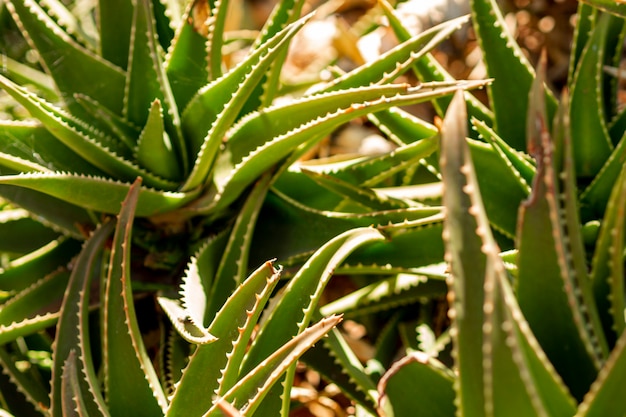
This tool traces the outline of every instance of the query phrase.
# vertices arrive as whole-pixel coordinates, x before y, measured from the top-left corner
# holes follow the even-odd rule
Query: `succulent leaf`
[[[90,239],[86,242],[74,266],[63,302],[57,328],[57,334],[53,359],[50,412],[50,416],[62,416],[65,406],[64,393],[67,388],[65,382],[64,371],[66,363],[72,355],[76,355],[76,370],[79,374],[78,382],[80,393],[78,397],[82,400],[88,413],[95,416],[105,415],[105,406],[99,388],[89,346],[89,333],[87,321],[89,286],[92,277],[99,272],[102,247],[112,231],[114,226],[114,222],[107,222],[94,232]]]
[[[455,415],[453,382],[454,378],[450,370],[436,360],[421,352],[413,352],[395,363],[387,372],[379,382],[378,389],[381,397],[379,403],[379,412],[381,416],[395,416],[427,414],[434,417],[451,417]],[[414,399],[414,395],[419,395],[419,400]]]
[[[261,402],[270,392],[270,387],[277,383],[282,374],[286,372],[305,351],[323,337],[342,320],[340,316],[332,316],[322,320],[303,331],[284,344],[253,369],[222,397],[225,401],[234,402],[235,407],[247,413],[254,413]],[[208,411],[207,416],[220,416],[217,403]]]
[[[14,19],[20,23],[23,33],[27,33],[30,40],[41,56],[43,65],[52,77],[66,105],[77,115],[82,115],[82,108],[75,103],[74,94],[79,93],[93,98],[115,113],[121,111],[124,92],[125,75],[122,70],[77,43],[33,0],[15,0],[6,3]]]
[[[102,178],[89,177],[80,175],[60,173],[39,173],[0,177],[0,185],[9,185],[21,187],[44,193],[84,208],[88,210],[96,210],[107,213],[113,214],[119,211],[120,205],[130,188],[130,184]],[[197,190],[189,193],[159,191],[150,188],[141,187],[137,215],[143,217],[151,216],[178,208],[189,202],[197,195]]]
[[[218,338],[214,343],[198,345],[183,373],[179,384],[172,398],[167,416],[200,415],[206,412],[214,403],[214,396],[226,393],[239,378],[239,366],[253,329],[280,275],[280,270],[276,270],[271,262],[267,262],[250,275],[231,295],[212,321],[208,330]]]
[[[139,137],[137,144],[137,159],[140,164],[149,171],[154,173],[164,178],[172,180],[180,180],[181,173],[179,165],[175,159],[171,141],[165,127],[161,105],[159,100],[154,100],[151,106],[147,121]]]
[[[140,179],[130,187],[127,197],[122,204],[113,239],[107,277],[102,283],[104,296],[103,307],[103,345],[104,383],[109,413],[113,415],[129,413],[136,416],[148,416],[163,415],[167,402],[159,381],[143,343],[142,336],[138,326],[132,295],[130,271],[131,255],[132,224],[140,193]]]
[[[525,120],[519,116],[527,114],[528,104],[528,93],[535,78],[535,74],[520,48],[514,40],[506,26],[505,21],[495,0],[472,0],[470,4],[472,9],[472,18],[481,48],[485,53],[484,57],[488,75],[494,79],[488,91],[495,118],[495,131],[512,147],[519,150],[525,149],[526,139],[526,131]],[[549,90],[545,90],[548,116],[547,120],[551,120],[556,110],[556,100]]]
[[[577,176],[584,178],[594,177],[600,170],[604,162],[610,155],[613,148],[606,124],[606,112],[604,100],[603,69],[608,37],[610,32],[610,15],[602,15],[595,27],[587,44],[583,50],[572,82],[571,93],[571,116],[573,149]],[[589,103],[596,103],[590,112]],[[592,143],[590,135],[594,138]]]
[[[529,116],[529,136],[529,152],[535,156],[537,169],[531,196],[521,205],[517,247],[519,251],[518,258],[517,296],[522,310],[541,345],[559,373],[570,388],[574,396],[580,399],[588,389],[602,363],[606,348],[604,336],[598,322],[596,306],[592,296],[584,259],[579,253],[582,244],[578,229],[577,209],[572,201],[575,190],[573,183],[574,170],[568,133],[569,127],[563,109],[561,118],[564,131],[551,137],[544,123],[545,116],[539,96],[534,95],[537,102],[533,103]],[[551,319],[559,316],[559,325],[555,327]],[[569,345],[564,353],[563,346],[566,339]],[[541,88],[540,80],[535,83],[535,88]],[[552,313],[547,316],[545,312],[548,307]],[[550,234],[540,231],[551,230]]]

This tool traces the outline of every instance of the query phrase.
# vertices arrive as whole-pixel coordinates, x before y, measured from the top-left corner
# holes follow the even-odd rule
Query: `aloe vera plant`
[[[471,0],[472,17],[490,81],[456,81],[428,52],[468,20],[461,17],[411,37],[391,4],[381,0],[378,9],[402,43],[376,60],[284,100],[280,74],[291,39],[315,16],[299,17],[303,2],[282,1],[238,64],[225,59],[228,2],[191,1],[181,8],[178,1],[101,1],[94,6],[98,21],[56,1],[6,0],[7,9],[40,59],[42,71],[9,70],[0,85],[31,116],[0,123],[1,271],[2,306],[0,313],[0,406],[14,415],[258,415],[288,415],[295,406],[296,361],[302,361],[340,388],[359,415],[496,416],[622,416],[626,411],[619,398],[626,374],[623,253],[625,183],[622,156],[625,113],[617,107],[615,78],[625,28],[623,7],[610,1],[590,0],[579,5],[567,91],[559,97],[544,86],[542,65],[535,72],[517,47],[494,0]],[[393,151],[373,156],[344,156],[303,162],[301,157],[326,136],[354,118],[365,118],[397,146]],[[373,351],[359,357],[338,325],[344,318],[362,323],[375,343]],[[430,101],[443,120],[441,130],[398,106]],[[350,290],[328,303],[324,291],[332,276],[349,281]],[[489,107],[479,102],[468,90],[489,84]],[[415,87],[395,81],[409,70],[421,81]],[[376,24],[364,16],[364,33]]]
[[[424,203],[440,198],[427,192],[438,180],[432,158],[437,148],[437,129],[396,107],[441,99],[457,90],[481,87],[488,81],[455,81],[434,70],[417,86],[394,82],[404,72],[433,61],[428,52],[469,19],[456,19],[409,38],[376,60],[284,102],[280,74],[290,41],[313,16],[299,17],[304,2],[282,1],[241,60],[230,66],[225,58],[228,2],[189,1],[182,9],[177,1],[126,0],[65,3],[54,1],[12,0],[3,2],[26,40],[38,55],[42,71],[16,66],[0,79],[0,87],[28,114],[27,118],[0,122],[0,181],[2,245],[0,335],[2,409],[17,415],[185,415],[288,415],[292,406],[290,394],[299,357],[339,386],[364,414],[374,414],[378,398],[375,382],[336,328],[344,308],[355,312],[355,303],[347,299],[320,308],[323,291],[334,272],[378,277],[374,284],[403,283],[399,296],[387,288],[372,299],[353,294],[364,307],[384,310],[446,293],[442,270],[422,268],[443,260],[441,207]],[[303,164],[298,159],[320,140],[351,119],[368,117],[398,145],[392,153]],[[418,256],[408,255],[415,244],[432,241]],[[161,342],[149,342],[152,327]],[[79,5],[91,11],[78,16]],[[289,281],[278,285],[281,275]]]

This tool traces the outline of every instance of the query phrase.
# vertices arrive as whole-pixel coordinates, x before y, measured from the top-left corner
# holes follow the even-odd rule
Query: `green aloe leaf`
[[[379,411],[384,416],[409,416],[428,415],[434,417],[453,417],[455,413],[454,399],[455,395],[453,384],[455,378],[450,370],[446,368],[443,364],[421,352],[413,352],[394,364],[381,379],[378,385],[378,390],[380,394]]]
[[[626,405],[622,400],[622,393],[621,388],[626,381],[626,333],[622,333],[597,379],[592,385],[589,393],[585,396],[584,400],[580,406],[576,417],[597,417],[614,414],[619,415],[626,413]]]
[[[24,358],[8,352],[7,346],[3,346],[0,350],[0,366],[5,377],[9,379],[13,386],[15,391],[12,392],[3,384],[2,388],[3,400],[10,403],[10,409],[15,413],[21,413],[18,415],[33,416],[42,416],[46,415],[49,404],[49,393],[42,380],[37,378],[42,375],[36,375],[33,369],[20,370],[16,365]]]
[[[424,299],[444,296],[447,292],[447,287],[444,275],[434,274],[424,271],[424,273],[402,273],[389,278],[382,279],[354,291],[349,294],[323,306],[320,309],[321,314],[325,315],[342,313],[347,317],[359,316],[387,310],[414,303]],[[357,273],[359,269],[355,268],[352,272]],[[381,268],[381,273],[386,269]],[[341,269],[344,274],[346,269]]]
[[[103,347],[104,381],[108,410],[112,415],[129,414],[136,416],[150,416],[163,415],[167,402],[159,381],[145,348],[135,312],[130,273],[132,228],[135,211],[137,207],[140,191],[140,181],[136,181],[129,189],[128,195],[122,204],[112,244],[108,275],[102,283],[104,296],[103,307]]]
[[[204,12],[208,6],[204,1],[190,1],[187,5],[180,25],[177,30],[165,60],[166,72],[170,82],[172,92],[180,109],[185,109],[192,97],[209,81],[207,39],[205,22],[207,17]]]
[[[411,200],[391,197],[386,195],[382,192],[363,186],[357,186],[332,176],[301,168],[301,171],[322,186],[337,194],[350,203],[359,205],[363,207],[368,211],[372,210],[377,211],[391,210],[417,206],[419,205]]]
[[[98,178],[79,175],[58,173],[34,173],[0,177],[0,185],[10,185],[35,190],[63,200],[89,210],[95,210],[112,214],[119,212],[120,205],[130,188],[130,184],[115,181],[104,178]],[[137,215],[143,217],[154,215],[181,207],[196,197],[197,191],[189,193],[171,192],[160,191],[149,188],[141,187]]]
[[[57,313],[59,308],[59,303],[63,296],[65,288],[69,279],[69,274],[67,270],[60,270],[49,274],[25,289],[16,294],[3,304],[0,313],[0,326],[9,326],[20,321],[34,319],[40,316]]]
[[[100,52],[102,57],[123,69],[127,69],[129,55],[129,51],[133,14],[133,3],[126,0],[98,0],[98,7],[99,30],[100,40]]]
[[[3,238],[0,247],[1,252],[17,254],[25,254],[33,251],[43,246],[58,237],[58,233],[32,218],[30,214],[26,211],[21,209],[0,210],[0,234]]]
[[[89,347],[88,314],[88,299],[91,278],[101,270],[101,254],[102,248],[114,227],[114,222],[107,222],[100,227],[85,244],[74,266],[63,302],[58,324],[53,355],[50,416],[63,416],[65,383],[64,370],[67,361],[72,355],[76,355],[76,365],[79,375],[78,382],[80,393],[78,398],[82,399],[90,416],[101,416],[106,415],[104,401],[101,395]]]
[[[5,344],[16,340],[21,337],[27,336],[42,330],[49,328],[58,322],[60,314],[58,313],[49,313],[29,319],[25,319],[7,326],[0,325],[0,344]]]
[[[140,164],[149,171],[154,173],[164,178],[172,180],[179,180],[181,175],[180,168],[174,156],[175,155],[170,138],[165,128],[161,104],[158,99],[152,102],[146,123],[139,137],[137,144],[137,159]]]
[[[454,79],[432,55],[429,53],[419,59],[412,65],[415,73],[421,82],[446,81],[453,81]],[[385,0],[380,0],[379,3],[393,30],[395,35],[401,42],[405,42],[410,39],[410,33],[402,23],[392,6]],[[492,121],[493,115],[475,96],[469,93],[465,93],[469,117],[475,117],[484,121]],[[439,116],[443,116],[451,100],[451,97],[442,97],[432,102]]]
[[[609,156],[613,148],[606,123],[607,109],[604,100],[603,68],[608,40],[611,32],[610,15],[602,15],[596,25],[587,44],[583,50],[575,72],[573,78],[571,90],[571,113],[572,139],[577,176],[584,178],[593,178],[600,170],[602,166]],[[594,103],[591,109],[589,103]]]
[[[227,392],[237,381],[241,359],[258,318],[280,276],[280,271],[275,269],[270,261],[257,268],[242,285],[237,288],[224,304],[211,323],[208,330],[218,338],[214,343],[198,345],[183,373],[168,410],[167,417],[193,415],[202,415],[215,403],[214,395]],[[185,299],[186,308],[191,311],[200,307],[195,305],[198,301],[198,297],[192,298],[191,290],[201,292],[203,288],[199,288],[199,277],[192,277],[197,273],[191,265],[185,283],[187,295]]]
[[[407,230],[388,242],[382,242],[373,245],[372,249],[365,248],[358,250],[350,258],[353,265],[361,261],[368,265],[379,262],[383,265],[389,263],[395,264],[426,265],[440,261],[443,254],[443,246],[440,239],[441,229],[441,219],[434,219],[440,212],[440,208],[417,208],[356,214],[313,209],[283,194],[274,191],[268,194],[260,215],[263,220],[256,225],[256,230],[251,249],[251,260],[258,262],[272,256],[276,256],[285,261],[296,258],[303,262],[318,248],[334,237],[351,229],[361,227],[386,225],[390,223],[402,224],[405,220],[415,221],[424,220],[424,229]],[[421,238],[430,240],[431,244],[418,254],[410,257],[404,257],[406,245],[414,245]],[[271,249],[262,246],[260,238],[275,233],[283,237],[280,241],[275,243]],[[308,224],[307,228],[296,227],[302,224]]]
[[[342,334],[338,329],[332,329],[321,342],[313,346],[302,355],[302,361],[313,368],[328,380],[332,380],[341,390],[345,394],[359,405],[372,413],[376,412],[375,407],[378,397],[372,377],[366,370]]]
[[[481,237],[490,231],[484,212],[478,208],[480,197],[476,189],[476,180],[466,140],[466,117],[463,96],[458,92],[449,108],[442,127],[442,141],[440,162],[445,188],[443,199],[446,215],[443,236],[448,246],[445,260],[450,264],[452,277],[449,299],[451,303],[449,315],[453,321],[454,336],[455,366],[460,372],[455,386],[459,415],[485,416],[485,402],[483,362],[483,325],[484,317],[483,306],[485,301],[484,282],[487,266],[485,255],[481,249],[483,243]],[[474,268],[465,268],[468,259],[473,261]],[[470,210],[475,211],[474,215],[470,215]]]
[[[75,238],[84,239],[83,230],[90,230],[96,222],[94,218],[89,212],[82,208],[59,199],[34,190],[26,189],[9,185],[0,184],[0,196],[15,205],[29,211],[33,215],[41,222],[55,230],[61,231],[66,234]]]
[[[488,90],[491,104],[495,117],[495,131],[512,147],[519,150],[525,149],[526,139],[526,127],[524,118],[519,116],[527,114],[529,92],[535,76],[534,72],[521,50],[508,30],[501,12],[495,0],[471,0],[473,23],[484,57],[488,75],[495,79]],[[549,90],[545,90],[548,116],[550,121],[556,110],[556,100]],[[515,96],[515,100],[510,99]]]
[[[517,246],[519,250],[518,261],[517,293],[520,306],[544,351],[576,398],[582,399],[597,374],[607,350],[587,272],[577,211],[574,166],[567,117],[567,98],[565,97],[557,120],[555,132],[551,137],[544,122],[546,117],[540,97],[537,92],[528,117],[529,129],[529,152],[534,155],[537,165],[537,171],[531,196],[521,207]],[[542,88],[539,79],[535,85],[535,91]]]
[[[75,350],[70,350],[68,357],[64,364],[61,384],[61,401],[62,415],[65,417],[79,417],[85,415],[90,415],[88,407],[85,402],[84,394],[80,385],[79,366]],[[101,412],[99,415],[103,415]]]
[[[0,126],[0,152],[20,158],[42,167],[44,169],[50,171],[78,172],[88,175],[103,175],[103,171],[86,162],[49,132],[41,124],[30,121],[1,121]]]
[[[612,13],[623,18],[626,17],[626,4],[620,1],[610,0],[583,0],[583,4],[584,3],[598,9]]]
[[[295,364],[296,360],[312,345],[327,334],[334,327],[341,322],[341,316],[330,316],[311,326],[292,338],[276,350],[261,363],[249,372],[233,387],[220,398],[232,403],[234,407],[249,414],[254,413],[265,398],[270,392],[270,388],[279,381],[282,375]],[[207,416],[218,416],[222,415],[217,404],[208,411]]]
[[[368,243],[383,239],[383,235],[374,228],[358,228],[346,232],[334,238],[323,246],[314,254],[287,285],[276,304],[263,318],[263,322],[242,366],[243,372],[247,372],[260,363],[296,335],[301,333],[311,320],[313,314],[322,292],[332,275],[332,271],[352,252],[357,248]],[[276,387],[269,396],[263,410],[275,414],[281,409],[281,402],[289,399],[282,394],[283,387]]]
[[[201,345],[216,342],[216,337],[210,333],[196,317],[193,312],[186,309],[178,300],[165,297],[158,297],[159,303],[180,336],[189,343]]]
[[[261,178],[254,186],[240,210],[229,236],[228,241],[222,252],[221,260],[217,269],[212,277],[212,285],[208,288],[207,303],[203,319],[206,323],[215,315],[229,295],[246,279],[249,262],[249,253],[254,231],[257,223],[257,219],[270,184],[271,176],[269,172]]]
[[[206,17],[211,19],[211,23],[208,27],[207,41],[206,48],[208,52],[208,66],[211,79],[218,79],[222,74],[222,51],[224,44],[224,34],[229,6],[230,2],[227,0],[222,1],[214,1],[210,2],[205,6],[211,15]]]
[[[38,249],[12,261],[0,269],[0,289],[3,291],[19,291],[26,288],[53,271],[68,264],[71,259],[76,255],[80,248],[80,242],[70,238],[62,237],[53,241]]]
[[[82,114],[82,109],[74,102],[74,94],[79,93],[84,94],[96,100],[111,110],[117,112],[121,111],[124,94],[125,75],[122,70],[81,46],[74,40],[47,14],[35,0],[12,0],[6,4],[16,21],[19,21],[41,56],[44,66],[54,80],[66,105],[78,114]]]
[[[383,184],[395,176],[412,167],[422,159],[434,153],[438,148],[438,137],[435,135],[401,146],[386,154],[368,157],[369,156],[350,158],[344,161],[331,161],[325,162],[322,160],[299,164],[309,172],[323,173],[353,184],[359,184],[365,187],[372,187]]]
[[[404,145],[435,136],[438,132],[435,126],[423,120],[400,108],[391,108],[386,111],[368,115],[368,119],[372,121],[391,141],[399,145]]]
[[[2,59],[4,72],[9,79],[21,85],[29,85],[33,86],[50,100],[58,100],[58,93],[55,89],[54,81],[50,76],[42,72],[9,57],[3,54],[0,59]]]
[[[599,13],[598,9],[595,8],[582,1],[578,3],[576,24],[574,30],[572,45],[572,52],[570,55],[570,59],[568,71],[568,85],[571,85],[572,81],[583,51],[588,41],[593,28],[596,24]]]
[[[536,173],[534,162],[530,156],[513,148],[482,121],[473,118],[472,123],[474,127],[478,132],[481,138],[493,146],[500,156],[500,158],[510,166],[514,175],[519,176],[521,181],[526,187],[528,194],[530,194],[530,185]]]
[[[626,304],[624,293],[624,282],[623,278],[624,268],[621,257],[624,249],[625,217],[624,209],[626,205],[626,172],[623,168],[621,173],[613,188],[607,209],[604,215],[592,262],[591,278],[596,301],[605,333],[611,346],[626,327],[624,315]]]
[[[408,70],[413,63],[423,57],[431,50],[469,21],[468,16],[450,20],[424,31],[418,35],[409,39],[383,54],[374,61],[359,67],[334,80],[323,88],[323,92],[337,91],[343,89],[355,88],[372,84],[382,84],[391,82],[404,72]],[[443,82],[453,83],[457,80],[447,79]],[[434,96],[432,100],[440,98]]]
[[[280,86],[282,69],[286,59],[288,51],[284,49],[274,61],[261,81],[255,86],[254,91],[240,113],[244,115],[259,108],[269,106],[276,97]],[[254,42],[253,48],[265,43],[273,36],[279,32],[287,25],[292,23],[301,15],[303,7],[306,2],[303,0],[285,0],[277,3],[272,11],[259,35]]]
[[[626,153],[626,135],[624,135],[608,158],[605,162],[601,169],[589,185],[585,188],[580,197],[582,209],[586,220],[601,218],[604,214],[614,185],[618,180],[623,166],[622,159]]]
[[[172,149],[180,165],[175,171],[187,172],[188,151],[183,138],[179,113],[163,64],[163,60],[159,48],[159,42],[153,8],[152,0],[137,0],[134,5],[133,28],[131,35],[128,67],[128,75],[126,79],[124,102],[124,114],[129,121],[140,126],[146,125],[153,100],[159,100],[163,108],[163,117],[171,142]],[[173,160],[168,167],[172,168]],[[166,158],[165,154],[160,158]]]

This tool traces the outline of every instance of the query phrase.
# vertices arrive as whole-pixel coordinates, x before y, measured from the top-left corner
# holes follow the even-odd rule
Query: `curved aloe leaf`
[[[606,123],[606,112],[604,100],[603,70],[607,41],[610,31],[610,15],[602,15],[596,25],[587,44],[583,50],[572,82],[571,97],[571,112],[572,140],[577,176],[584,178],[594,177],[598,172],[611,153],[613,148]],[[594,104],[590,110],[590,102]]]
[[[416,61],[413,65],[414,71],[421,82],[445,81],[453,81],[454,79],[432,55],[429,53]],[[389,20],[390,25],[396,36],[401,42],[405,42],[410,39],[410,33],[402,23],[396,14],[392,6],[385,0],[378,0],[381,6],[385,15]],[[492,122],[493,114],[473,95],[469,93],[465,94],[469,117],[475,117],[481,120]],[[443,116],[451,100],[451,97],[442,97],[432,102],[439,116]]]
[[[167,415],[168,417],[204,414],[214,403],[213,395],[227,392],[237,381],[241,359],[258,318],[280,276],[280,271],[273,268],[271,263],[267,262],[256,270],[246,281],[234,291],[216,315],[208,330],[218,338],[214,343],[198,345],[183,373],[178,387],[174,393]],[[191,304],[195,301],[188,296],[185,302],[190,310],[198,307]],[[185,281],[190,285],[190,278]],[[194,291],[202,291],[199,287]]]
[[[152,416],[163,415],[167,402],[154,369],[145,349],[135,313],[134,302],[132,294],[130,273],[132,228],[134,215],[140,194],[140,181],[136,181],[129,189],[128,195],[122,204],[112,244],[108,275],[102,284],[104,288],[103,315],[103,347],[104,381],[108,410],[112,415],[129,414],[136,416]]]
[[[422,102],[443,95],[448,94],[456,88],[471,88],[483,86],[485,81],[462,82],[454,87],[450,86],[419,86],[415,88],[404,86],[371,86],[367,88],[353,89],[340,92],[321,94],[286,105],[276,106],[245,117],[231,132],[226,149],[219,157],[213,181],[216,195],[212,205],[206,209],[216,209],[232,202],[259,174],[289,155],[296,147],[331,131],[341,124],[361,115],[399,105]],[[308,118],[314,108],[315,114],[326,113],[313,121]]]
[[[3,291],[19,291],[26,288],[53,271],[68,264],[71,259],[77,254],[80,248],[80,243],[74,239],[61,237],[30,253],[14,260],[0,270],[0,289]]]
[[[621,17],[626,17],[626,6],[623,2],[611,0],[583,0],[583,3],[593,6],[595,8],[609,12]]]
[[[436,360],[421,352],[413,352],[394,364],[381,379],[378,385],[378,390],[380,394],[379,413],[383,416],[410,416],[427,415],[435,417],[451,417],[455,415],[453,382],[455,378],[450,370]]]
[[[141,133],[137,142],[137,159],[140,164],[148,170],[164,178],[172,180],[180,180],[181,170],[175,158],[170,137],[166,131],[163,116],[161,105],[159,99],[152,102],[146,123]]]
[[[74,266],[63,302],[58,324],[53,355],[50,416],[63,416],[63,395],[65,383],[64,370],[66,362],[74,352],[76,358],[79,377],[80,393],[79,397],[83,400],[90,416],[106,416],[104,401],[101,395],[89,347],[88,320],[88,298],[91,278],[100,271],[101,252],[104,245],[114,227],[114,222],[107,222],[100,227],[85,244]]]
[[[364,367],[348,344],[345,338],[338,329],[332,329],[323,340],[305,352],[302,357],[302,361],[317,371],[327,379],[333,381],[342,391],[346,395],[353,400],[360,406],[373,413],[378,396],[372,376]]]
[[[427,30],[414,37],[409,39],[385,53],[372,62],[364,65],[332,81],[321,91],[328,92],[344,89],[355,88],[372,84],[382,84],[391,82],[409,68],[416,61],[423,57],[431,50],[457,30],[470,19],[466,16],[450,20]],[[450,83],[456,81],[449,79],[444,81]],[[440,97],[432,97],[437,100]]]
[[[323,337],[342,320],[340,316],[332,316],[322,320],[301,332],[276,350],[260,364],[252,370],[233,387],[222,396],[223,400],[230,402],[241,411],[248,413],[254,413],[262,402],[271,391],[270,389],[279,381],[282,374],[286,372],[305,351]],[[222,415],[217,404],[208,411],[207,416],[218,416]]]
[[[353,251],[360,246],[383,239],[383,235],[374,228],[358,228],[344,233],[331,240],[319,249],[307,262],[287,285],[280,298],[263,319],[262,324],[242,366],[243,372],[247,372],[262,362],[273,352],[296,335],[301,333],[311,320],[313,314],[322,292],[332,275],[333,269],[337,266]],[[275,414],[282,408],[281,401],[288,401],[288,396],[284,396],[282,387],[276,387],[269,396],[263,410]]]
[[[35,250],[58,237],[58,233],[46,227],[39,222],[33,219],[27,211],[20,209],[4,210],[0,211],[0,236],[4,237],[0,243],[0,252],[19,254],[24,254]]]
[[[592,296],[583,253],[575,202],[574,170],[570,148],[569,127],[564,117],[567,110],[567,99],[564,99],[555,136],[551,136],[546,130],[541,101],[535,103],[529,115],[529,124],[535,127],[529,131],[529,149],[537,161],[537,174],[534,181],[532,194],[520,209],[520,221],[517,246],[519,250],[518,261],[517,293],[520,306],[541,345],[559,373],[577,398],[581,399],[595,378],[607,349],[598,318],[595,302]],[[558,317],[558,326],[553,320]],[[535,88],[541,88],[538,81]]]
[[[84,238],[83,231],[92,229],[96,222],[91,213],[84,209],[59,199],[34,190],[26,189],[10,185],[0,184],[0,195],[4,199],[19,207],[27,210],[41,222],[55,230],[59,230],[70,236],[80,239]]]
[[[159,39],[156,30],[152,0],[136,0],[134,4],[133,24],[131,32],[128,72],[126,79],[123,114],[131,122],[140,126],[146,125],[153,100],[159,100],[163,108],[163,121],[171,140],[172,149],[180,166],[175,167],[178,173],[187,172],[188,150],[183,138],[179,113],[163,64],[158,46]],[[173,166],[173,160],[169,167]]]
[[[2,304],[0,311],[0,326],[10,326],[18,323],[22,321],[34,319],[40,316],[57,313],[69,278],[69,273],[65,270],[61,270],[50,274],[15,295],[6,302]]]
[[[264,220],[256,225],[256,230],[251,249],[251,260],[255,261],[275,255],[286,261],[293,257],[309,256],[319,247],[334,237],[353,228],[384,225],[391,223],[400,224],[407,220],[424,221],[424,229],[413,233],[408,229],[405,234],[400,234],[390,242],[381,242],[369,250],[358,250],[351,258],[354,263],[363,262],[369,264],[377,262],[395,264],[399,260],[404,260],[404,264],[416,264],[425,265],[440,261],[443,254],[443,247],[440,243],[441,221],[431,218],[440,213],[440,208],[418,208],[358,214],[317,210],[303,205],[283,194],[273,192],[268,194],[260,216]],[[415,244],[419,238],[429,239],[430,244],[418,255],[408,258],[404,256],[406,245]],[[283,238],[269,249],[258,243],[262,236],[274,235],[279,234]],[[303,229],[294,226],[303,223],[309,226]]]
[[[125,75],[122,70],[81,46],[75,41],[33,0],[13,0],[6,3],[14,18],[19,21],[42,58],[44,66],[53,78],[57,86],[62,93],[66,105],[78,114],[83,114],[83,109],[74,102],[74,94],[79,93],[84,94],[96,100],[111,110],[117,112],[121,111],[124,94]]]
[[[236,219],[226,245],[222,253],[222,257],[210,288],[203,320],[207,322],[215,315],[229,295],[245,280],[249,263],[249,253],[254,231],[257,223],[257,219],[270,184],[271,177],[268,173],[259,179],[243,204]]]
[[[10,403],[10,408],[13,412],[22,414],[28,416],[42,416],[46,415],[49,404],[49,394],[43,382],[34,375],[35,373],[33,369],[25,370],[18,369],[19,360],[24,360],[25,358],[7,353],[7,346],[3,346],[0,350],[0,366],[2,367],[3,377],[7,378],[13,386],[15,391],[12,392],[3,384],[2,388],[3,400]]]
[[[205,1],[189,1],[180,25],[177,30],[165,60],[166,72],[170,82],[172,92],[180,109],[184,109],[195,94],[206,84],[209,79],[207,45],[207,39],[204,33],[205,29],[206,17],[204,11],[208,7]]]
[[[55,173],[35,173],[0,177],[0,185],[11,185],[30,189],[50,195],[89,210],[95,210],[112,214],[119,212],[120,205],[130,188],[129,184],[103,178],[97,178],[71,174]],[[154,215],[180,207],[192,200],[196,197],[198,191],[187,193],[159,191],[149,188],[142,187],[140,194],[137,212],[138,216],[145,217]]]
[[[626,304],[624,293],[624,280],[622,279],[624,271],[623,263],[621,259],[624,248],[625,218],[624,208],[626,207],[626,171],[622,168],[622,172],[614,185],[607,209],[604,215],[592,262],[591,278],[596,301],[605,332],[611,346],[619,335],[623,333],[626,326],[624,315]]]
[[[0,126],[0,152],[15,156],[36,164],[49,171],[79,172],[90,175],[103,175],[103,171],[86,162],[70,149],[57,139],[40,124],[32,121],[1,121]]]
[[[404,273],[388,278],[382,279],[377,282],[365,286],[320,308],[321,314],[325,315],[342,313],[347,317],[357,316],[390,309],[417,302],[422,299],[444,296],[447,292],[447,287],[444,275],[434,275],[426,272],[422,274],[412,274]],[[358,268],[354,268],[354,273],[358,272]],[[381,267],[381,272],[385,270]]]

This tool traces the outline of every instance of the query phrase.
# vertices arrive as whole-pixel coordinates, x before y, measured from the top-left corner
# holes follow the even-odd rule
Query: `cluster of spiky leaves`
[[[508,32],[495,0],[472,0],[473,23],[482,46],[488,73],[494,80],[488,91],[494,115],[493,124],[469,114],[473,132],[468,132],[467,118],[470,109],[458,92],[445,117],[441,133],[441,168],[444,189],[446,260],[450,266],[449,295],[450,310],[453,365],[447,367],[432,354],[413,352],[393,367],[381,382],[384,408],[390,415],[485,416],[622,416],[626,411],[621,388],[626,376],[626,353],[624,271],[623,267],[625,182],[624,165],[624,112],[616,106],[616,81],[613,77],[621,55],[626,9],[612,1],[590,1],[579,5],[567,90],[558,102],[544,84],[545,61],[535,74]],[[497,151],[497,162],[515,179],[523,198],[505,213],[506,207],[495,206],[483,177],[494,161],[486,160],[473,151],[480,143]],[[517,224],[505,241],[498,236],[503,230],[495,220],[507,214]],[[407,384],[412,383],[413,394],[425,400],[405,401]],[[494,164],[490,175],[498,175]]]
[[[0,76],[0,87],[31,115],[28,119],[0,122],[0,178],[2,251],[0,333],[2,408],[18,415],[288,415],[296,361],[301,356],[345,391],[364,413],[375,414],[378,397],[375,382],[334,327],[342,319],[332,309],[357,314],[413,304],[429,296],[441,297],[446,291],[442,267],[422,268],[443,261],[442,213],[431,185],[437,182],[437,129],[396,107],[433,100],[445,110],[446,96],[457,90],[481,87],[486,81],[455,81],[444,75],[428,52],[469,19],[461,17],[406,40],[379,58],[295,98],[274,105],[281,93],[280,74],[290,40],[313,16],[298,18],[304,1],[281,1],[243,59],[233,67],[224,66],[226,2],[190,1],[182,11],[175,0],[101,0],[89,14],[55,0],[6,0],[11,16],[39,58],[43,71],[28,70],[7,58],[7,77]],[[367,117],[398,145],[393,152],[372,157],[353,157],[305,165],[297,162],[305,152],[338,127],[358,117]],[[322,293],[334,271],[382,278],[348,297],[319,309]],[[426,81],[414,87],[393,81],[412,68]],[[288,271],[289,282],[276,289],[282,269],[265,260],[277,257]],[[160,342],[148,344],[151,326],[159,328]],[[413,252],[419,242],[430,242],[419,254]],[[470,99],[481,115],[489,112]]]
[[[280,105],[280,72],[290,40],[312,17],[298,18],[303,2],[282,1],[241,62],[229,69],[223,59],[228,2],[191,1],[181,13],[177,1],[99,1],[96,21],[88,25],[56,0],[9,0],[6,6],[40,57],[45,73],[12,70],[0,85],[37,120],[3,122],[0,131],[0,194],[6,202],[0,224],[4,257],[0,278],[4,298],[0,318],[1,405],[17,415],[289,415],[296,360],[300,358],[342,389],[363,415],[494,416],[618,416],[626,411],[619,397],[626,373],[623,254],[626,187],[623,165],[625,113],[617,109],[615,73],[625,31],[623,5],[603,0],[580,3],[567,93],[558,101],[532,69],[509,34],[495,0],[471,0],[473,22],[491,79],[489,110],[465,90],[486,84],[453,80],[427,52],[467,20],[459,18],[411,38],[391,6],[382,0],[378,6],[402,43],[377,59]],[[301,162],[302,155],[340,125],[364,116],[398,146],[387,154]],[[338,329],[339,313],[364,323],[377,344],[366,364],[361,364]],[[444,121],[442,131],[396,107],[430,100]],[[357,290],[322,306],[322,293],[333,273],[348,277]],[[170,319],[156,322],[163,341],[147,345],[146,304],[150,312],[163,311]],[[393,82],[409,69],[422,83],[415,87]],[[437,314],[447,293],[449,323]],[[394,364],[400,338],[403,358]],[[38,95],[15,83],[34,85]]]

